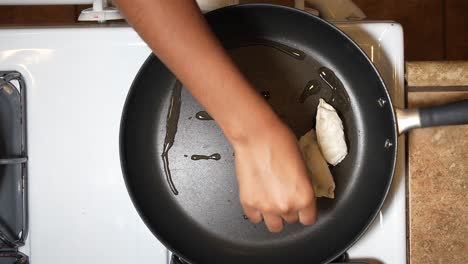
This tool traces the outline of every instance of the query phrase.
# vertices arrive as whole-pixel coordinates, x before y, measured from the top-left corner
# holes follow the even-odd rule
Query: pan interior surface
[[[270,234],[263,223],[255,225],[245,219],[239,200],[232,148],[214,120],[197,120],[197,114],[204,109],[184,87],[181,92],[181,108],[174,143],[168,154],[169,166],[174,184],[180,194],[174,195],[167,182],[162,157],[166,132],[166,121],[173,90],[177,81],[173,74],[153,54],[143,65],[133,84],[125,106],[121,129],[121,159],[127,187],[135,205],[148,227],[170,250],[195,263],[240,263],[283,263],[287,262],[306,263],[321,263],[329,261],[347,249],[363,232],[380,208],[390,185],[395,165],[396,145],[395,121],[391,104],[383,83],[375,69],[361,50],[341,32],[320,19],[292,9],[265,5],[248,5],[221,9],[206,15],[209,23],[243,73],[255,86],[285,123],[289,125],[298,138],[315,126],[315,116],[319,98],[323,98],[337,109],[343,121],[349,153],[342,163],[332,169],[336,184],[335,199],[318,198],[319,218],[317,224],[305,228],[299,224],[288,225],[281,234]],[[331,90],[319,75],[322,66],[332,70],[344,86],[349,103],[340,101],[330,102]],[[305,86],[314,79],[320,84],[320,90],[305,99],[302,104],[298,100]],[[220,160],[211,159],[191,160],[192,155],[209,155],[219,154]],[[303,52],[303,57],[288,53],[288,49]],[[377,102],[383,98],[387,103],[382,106]]]

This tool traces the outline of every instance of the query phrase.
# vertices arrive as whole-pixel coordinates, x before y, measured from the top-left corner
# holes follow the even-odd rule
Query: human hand
[[[232,142],[235,151],[236,167],[236,172],[238,179],[241,203],[246,214],[251,222],[259,223],[263,218],[270,232],[280,232],[283,228],[283,219],[288,223],[300,222],[305,225],[315,224],[316,218],[316,206],[313,188],[307,174],[305,165],[302,159],[294,134],[279,120],[258,126],[263,128],[250,131],[248,136],[240,142]]]

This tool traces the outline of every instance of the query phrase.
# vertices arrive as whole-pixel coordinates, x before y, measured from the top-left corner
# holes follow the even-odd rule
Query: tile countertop
[[[409,176],[408,180],[409,244],[409,258],[411,264],[427,263],[468,263],[468,125],[419,129],[409,132]],[[406,73],[408,97],[408,106],[412,108],[429,106],[468,99],[468,62],[406,62]]]

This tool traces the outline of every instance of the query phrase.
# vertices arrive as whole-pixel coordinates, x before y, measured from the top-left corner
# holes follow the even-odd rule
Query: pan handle
[[[398,126],[398,131],[400,135],[414,128],[423,127],[430,127],[452,125],[459,125],[468,124],[468,100],[464,100],[458,102],[421,109],[410,109],[406,110],[400,109],[396,109],[396,113]]]

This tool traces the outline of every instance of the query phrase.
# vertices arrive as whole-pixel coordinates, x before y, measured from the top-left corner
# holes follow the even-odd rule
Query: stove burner
[[[25,96],[25,84],[21,76],[18,72],[0,72],[0,178],[2,182],[0,186],[0,192],[2,195],[0,198],[0,220],[0,253],[5,254],[12,254],[20,246],[24,245],[24,241],[27,233],[26,192],[26,167],[27,159],[26,155]],[[25,262],[17,261],[14,263],[27,263]],[[1,256],[5,258],[14,256]]]

